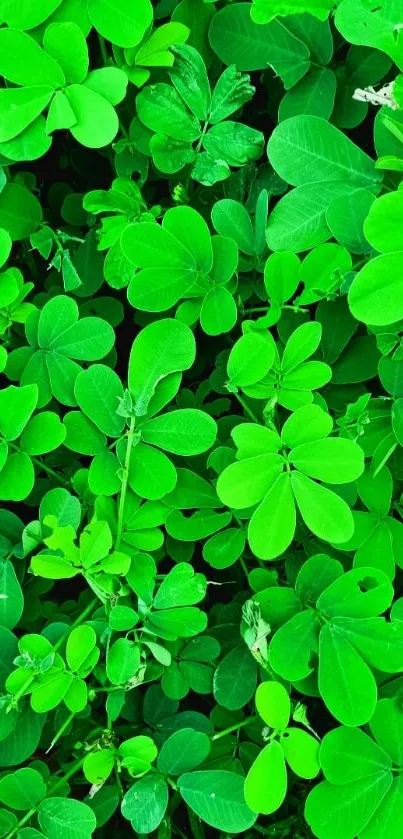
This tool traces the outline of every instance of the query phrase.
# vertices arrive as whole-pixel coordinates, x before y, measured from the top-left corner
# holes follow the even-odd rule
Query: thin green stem
[[[248,405],[244,399],[237,393],[234,394],[239,403],[241,404],[245,411],[248,415],[254,422],[259,423],[258,419],[252,410]]]
[[[302,307],[297,305],[289,304],[283,304],[281,307],[282,309],[291,310],[295,312],[300,312],[305,313],[309,310],[305,307]],[[248,315],[251,313],[268,312],[270,308],[269,304],[260,307],[246,308],[245,310],[245,314]]]
[[[115,549],[119,551],[123,529],[123,521],[125,502],[127,490],[131,453],[134,439],[135,421],[135,417],[131,417],[130,424],[127,434],[127,446],[123,470],[122,482],[119,499],[118,511],[117,534],[116,533]]]
[[[76,712],[72,711],[68,716],[64,722],[60,727],[51,742],[50,745],[46,751],[46,755],[52,750],[60,738],[68,727],[72,721],[74,717]]]
[[[109,57],[107,52],[105,39],[100,35],[98,35],[102,58],[105,65],[106,67],[109,63]]]
[[[253,715],[246,718],[240,722],[223,730],[212,736],[212,741],[219,739],[234,731],[236,731],[255,721],[259,719],[257,715]]]
[[[239,559],[241,567],[247,579],[249,578],[249,574],[248,569],[244,560],[241,555],[241,557]]]
[[[127,140],[129,137],[128,131],[126,129],[121,119],[119,121],[119,126],[122,134]]]

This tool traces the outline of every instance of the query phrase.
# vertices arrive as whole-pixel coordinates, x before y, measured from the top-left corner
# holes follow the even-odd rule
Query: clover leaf
[[[142,222],[128,226],[122,234],[121,243],[123,252],[133,265],[138,268],[129,285],[128,298],[132,306],[144,311],[161,312],[172,308],[183,298],[190,298],[178,308],[178,319],[193,323],[200,317],[202,328],[209,335],[218,335],[228,331],[234,326],[237,315],[235,302],[228,286],[236,271],[238,260],[238,250],[235,242],[231,239],[218,236],[211,237],[206,223],[200,214],[190,207],[174,207],[165,214],[162,225],[146,222]]]
[[[253,553],[262,559],[274,559],[286,550],[293,538],[296,524],[296,505],[307,527],[319,538],[335,543],[346,541],[344,534],[353,534],[353,516],[348,506],[341,496],[316,481],[332,484],[347,483],[359,477],[364,468],[364,456],[358,445],[347,439],[329,437],[332,424],[328,415],[318,406],[313,405],[300,408],[286,421],[280,436],[274,431],[258,425],[241,424],[233,429],[232,436],[238,449],[237,460],[224,469],[217,482],[217,491],[222,503],[235,509],[256,508],[252,513],[248,528],[248,540]]]

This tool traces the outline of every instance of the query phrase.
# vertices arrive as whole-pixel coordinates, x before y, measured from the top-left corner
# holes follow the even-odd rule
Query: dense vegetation
[[[0,839],[101,839],[133,836],[161,839],[228,839],[241,832],[246,838],[401,839],[403,819],[403,311],[403,0],[152,0],[1,0],[0,22]]]

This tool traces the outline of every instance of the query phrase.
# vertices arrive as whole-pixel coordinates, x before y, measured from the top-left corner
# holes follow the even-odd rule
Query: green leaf
[[[195,164],[192,170],[192,179],[206,186],[211,186],[218,182],[225,180],[230,176],[231,171],[225,160],[215,160],[206,152],[201,152],[197,155]]]
[[[198,119],[188,111],[181,97],[176,89],[164,83],[157,83],[151,87],[147,87],[136,96],[136,105],[139,118],[147,128],[181,141],[192,142],[200,137],[200,124]]]
[[[0,767],[6,767],[17,766],[27,760],[37,749],[45,718],[34,713],[30,707],[26,707],[19,717],[18,724],[4,740],[0,744]]]
[[[62,69],[58,63],[40,47],[38,43],[28,34],[17,29],[7,28],[2,28],[0,35],[0,72],[8,81],[18,85],[49,85],[52,89],[65,85],[65,80]]]
[[[304,283],[304,289],[302,293],[297,299],[298,304],[304,306],[331,294],[340,280],[352,267],[352,262],[350,254],[338,244],[331,243],[320,245],[305,257],[301,266],[299,277],[300,281]]]
[[[57,707],[66,698],[67,694],[73,683],[74,679],[73,675],[65,671],[53,668],[39,678],[32,692],[31,699],[31,707],[37,713],[45,713]]]
[[[227,120],[211,127],[204,139],[203,146],[210,157],[215,160],[224,160],[229,166],[242,166],[261,157],[264,146],[264,137],[263,133],[251,127],[238,122],[234,122]]]
[[[6,836],[10,832],[18,828],[18,822],[17,818],[15,814],[2,808],[0,810],[0,831],[2,836]]]
[[[317,537],[337,544],[348,540],[352,536],[354,529],[354,521],[350,509],[346,503],[340,496],[328,489],[316,483],[301,473],[294,471],[291,475],[291,483],[299,511],[306,525]]]
[[[333,426],[333,422],[331,416],[327,413],[318,405],[314,404],[300,407],[288,417],[283,426],[281,434],[282,443],[291,448],[321,440],[326,437],[331,433]]]
[[[132,450],[130,461],[128,482],[132,490],[143,498],[150,500],[159,500],[172,491],[176,485],[177,477],[176,469],[171,461],[162,451],[146,445],[142,443],[138,443]]]
[[[301,325],[292,334],[288,340],[284,350],[281,365],[281,369],[285,374],[293,370],[300,364],[314,354],[320,344],[322,331],[321,324],[316,321],[312,321]]]
[[[281,457],[276,454],[259,454],[258,456],[230,464],[220,475],[217,484],[217,493],[222,503],[229,507],[237,509],[247,508],[261,501],[282,472],[283,464]]]
[[[42,219],[42,208],[37,198],[25,187],[18,183],[7,183],[0,193],[0,227],[5,229],[9,234],[13,241],[18,241],[26,238],[34,233]]]
[[[9,559],[1,560],[0,573],[0,589],[2,593],[0,600],[0,625],[9,629],[13,629],[19,621],[23,611],[24,603],[23,593],[12,563]]]
[[[300,262],[298,258],[295,254],[288,251],[279,253],[271,254],[266,261],[264,269],[264,284],[268,297],[272,304],[280,306],[292,297],[298,286],[299,281],[298,274],[300,266]]]
[[[371,205],[369,213],[364,222],[364,233],[367,240],[373,248],[382,253],[386,253],[400,250],[399,224],[399,220],[402,210],[402,195],[398,192],[393,192],[376,199]]]
[[[166,174],[173,174],[180,171],[186,165],[194,162],[195,158],[195,153],[192,146],[187,142],[175,139],[162,134],[154,134],[150,141],[150,148],[152,155],[153,161],[157,169]]]
[[[166,775],[179,775],[184,772],[188,772],[194,769],[206,760],[209,754],[211,746],[209,737],[204,733],[196,731],[190,728],[184,728],[171,734],[164,743],[160,752],[157,765],[160,772]]]
[[[252,255],[255,251],[254,233],[250,216],[245,207],[240,203],[232,199],[222,199],[214,204],[211,215],[213,224],[217,232],[222,236],[228,237],[235,240],[240,250],[247,254]]]
[[[173,47],[173,52],[175,59],[174,65],[169,74],[172,82],[186,104],[197,118],[201,120],[206,120],[210,111],[211,94],[210,87],[205,64],[200,54],[192,47],[186,44],[180,44]]]
[[[0,132],[0,142],[3,144],[13,139],[33,123],[42,112],[50,100],[53,94],[53,90],[50,86],[44,85],[20,88],[11,88],[0,91],[0,113],[2,118]]]
[[[393,598],[393,587],[386,575],[380,569],[366,567],[352,569],[334,581],[320,596],[317,602],[317,608],[329,618],[341,616],[345,617],[364,618],[378,616],[390,606]]]
[[[209,120],[210,124],[216,124],[232,114],[244,104],[251,99],[256,89],[251,85],[249,76],[238,72],[235,65],[231,65],[224,70],[218,80],[213,90]]]
[[[200,454],[210,448],[216,439],[217,427],[214,419],[207,414],[197,409],[188,408],[171,411],[152,419],[141,425],[141,438],[144,442],[149,443],[169,452],[187,456]]]
[[[401,274],[403,263],[403,252],[383,254],[372,259],[363,266],[355,277],[348,293],[348,301],[352,314],[356,319],[375,326],[384,326],[395,322],[403,317],[402,288]]]
[[[266,725],[274,729],[281,730],[285,729],[289,721],[291,710],[291,706],[289,696],[285,688],[281,683],[274,681],[265,681],[260,684],[257,689],[255,698],[256,708]]]
[[[0,228],[0,267],[6,262],[11,251],[12,243],[11,239],[7,231]]]
[[[108,677],[111,683],[117,685],[123,685],[127,683],[136,676],[140,666],[140,651],[138,646],[132,641],[126,638],[120,638],[113,643],[108,652],[106,668]]]
[[[312,610],[307,610],[295,615],[276,631],[271,641],[269,649],[269,661],[274,671],[289,681],[296,682],[306,678],[312,673],[314,668],[313,655],[318,652],[319,625],[316,613]]]
[[[203,559],[213,568],[221,570],[231,566],[240,558],[245,548],[245,544],[246,540],[243,531],[237,528],[228,528],[215,534],[208,539],[203,546]]]
[[[391,769],[391,760],[386,752],[381,749],[363,730],[341,726],[328,732],[323,739],[320,749],[320,764],[326,778],[331,784],[344,785],[376,774],[382,771]]]
[[[90,366],[87,370],[80,372],[76,380],[74,388],[76,398],[79,406],[90,420],[105,434],[112,437],[117,436],[122,432],[125,423],[124,418],[117,413],[120,402],[124,394],[123,387],[119,378],[113,370],[105,365],[96,364]]]
[[[79,671],[82,667],[88,657],[92,652],[96,643],[96,635],[94,629],[88,625],[83,625],[77,627],[71,631],[67,640],[66,649],[66,658],[69,668],[73,671]]]
[[[370,777],[337,787],[325,781],[318,785],[309,793],[305,807],[305,818],[315,835],[321,839],[352,839],[362,832],[376,811],[390,787],[392,782],[392,774],[381,772]]]
[[[281,251],[285,250],[297,253],[308,250],[331,238],[331,233],[326,221],[326,215],[328,207],[335,198],[343,197],[351,192],[351,184],[339,181],[331,181],[318,183],[310,183],[291,191],[281,198],[270,215],[268,226],[266,232],[266,238],[269,248],[274,251]]]
[[[4,20],[10,27],[14,26],[22,30],[31,29],[39,25],[51,15],[57,8],[60,4],[60,0],[44,0],[39,7],[35,8],[28,2],[20,3],[17,8],[12,0],[6,0],[3,11]]]
[[[38,391],[35,384],[18,387],[11,385],[5,388],[0,391],[0,432],[7,441],[13,441],[20,436],[27,424],[37,404],[38,396]]]
[[[208,291],[203,301],[200,313],[200,323],[205,333],[211,336],[216,336],[230,331],[235,325],[238,316],[236,303],[231,293],[222,285],[218,285]]]
[[[402,828],[401,799],[403,791],[402,780],[399,776],[395,778],[389,791],[381,803],[378,810],[365,829],[365,835],[366,839],[374,839],[383,835],[395,839],[399,836]]]
[[[251,811],[244,799],[243,787],[244,781],[243,777],[232,772],[219,770],[199,771],[182,774],[177,782],[182,796],[186,804],[205,822],[210,826],[228,833],[241,833],[253,825],[256,820],[256,814]]]
[[[0,782],[0,802],[16,810],[29,810],[36,807],[46,794],[46,786],[41,775],[36,770],[29,768],[22,768],[17,770],[12,774],[3,776]]]
[[[367,189],[356,189],[348,195],[340,197],[336,197],[329,205],[326,215],[326,222],[334,237],[340,244],[347,248],[350,252],[359,254],[368,252],[370,249],[363,230],[364,221],[373,202],[374,198],[372,193]]]
[[[335,17],[335,23],[337,28],[350,43],[363,45],[382,50],[394,60],[402,70],[402,58],[400,41],[394,38],[395,26],[399,24],[401,10],[400,3],[396,5],[388,3],[379,8],[369,8],[360,0],[343,0],[337,10]]]
[[[46,121],[42,116],[38,116],[34,121],[27,126],[19,135],[14,137],[7,142],[0,144],[0,151],[2,155],[16,162],[24,160],[36,160],[45,154],[50,148],[52,141],[46,132]],[[25,308],[26,316],[30,312]],[[25,311],[23,306],[21,312]],[[56,92],[55,96],[59,95]],[[52,105],[53,99],[50,106]]]
[[[63,422],[67,433],[63,444],[69,449],[76,452],[87,455],[97,455],[104,452],[106,440],[104,436],[99,430],[85,415],[78,411],[71,411],[64,415]]]
[[[228,653],[218,666],[214,675],[214,697],[219,704],[230,710],[237,710],[243,707],[249,702],[255,691],[257,674],[255,661],[248,648],[244,647],[236,647]]]
[[[287,775],[283,751],[280,744],[275,740],[265,746],[252,765],[245,780],[245,801],[254,812],[268,815],[276,811],[283,803],[287,790]]]
[[[296,14],[308,13],[315,16],[321,20],[325,20],[329,13],[332,7],[331,0],[275,0],[275,3],[270,0],[253,0],[253,5],[251,11],[251,17],[257,23],[262,24],[266,23],[277,16],[298,15]]]
[[[113,106],[118,104],[125,98],[128,81],[126,73],[122,70],[116,67],[105,67],[91,71],[87,76],[84,83],[86,87],[102,96],[106,100]]]
[[[280,742],[287,762],[291,769],[300,777],[306,779],[313,779],[320,773],[319,756],[319,741],[309,733],[299,728],[288,728],[281,736]]]
[[[42,455],[60,447],[64,441],[66,436],[66,430],[56,413],[49,411],[43,411],[31,418],[25,428],[21,436],[20,445],[23,451],[30,455]]]
[[[96,820],[92,809],[87,805],[80,801],[57,797],[52,797],[44,800],[40,805],[38,811],[38,818],[40,826],[47,839],[59,839],[62,830],[65,839],[89,839],[96,827]]]
[[[403,763],[403,714],[397,697],[390,699],[381,699],[378,703],[370,724],[371,732],[375,737],[379,745],[396,764],[400,767]]]
[[[75,576],[80,572],[78,568],[74,567],[69,561],[61,557],[44,554],[33,557],[31,561],[31,570],[34,574],[44,578],[52,580],[63,579],[69,579]]]
[[[295,186],[302,186],[323,181],[341,181],[364,187],[376,185],[381,179],[379,174],[375,169],[374,162],[365,153],[334,126],[319,117],[307,115],[301,115],[287,119],[278,125],[273,132],[268,143],[268,154],[270,162],[278,174],[285,180]]]
[[[217,56],[227,65],[235,64],[237,70],[263,70],[270,64],[282,80],[287,89],[297,82],[308,70],[309,51],[307,47],[277,20],[263,26],[256,25],[250,17],[250,8],[240,3],[236,3],[217,12],[212,21],[209,32],[210,43]]]
[[[364,470],[364,452],[354,441],[341,438],[328,438],[318,441],[301,444],[292,450],[289,456],[289,462],[302,472],[313,478],[321,480],[331,484],[341,484],[356,480]]]
[[[163,638],[169,641],[173,641],[179,638],[185,638],[192,637],[199,634],[205,630],[207,625],[207,616],[200,609],[193,607],[178,607],[178,608],[153,612],[146,623],[146,627],[150,632]]]
[[[289,546],[294,536],[296,523],[296,515],[292,484],[291,484],[289,472],[283,472],[275,480],[259,506],[253,514],[248,527],[248,539],[251,550],[259,559],[271,560],[280,556]]]
[[[129,360],[129,370],[128,377],[129,387],[134,403],[134,409],[137,416],[144,416],[157,385],[163,378],[174,372],[181,372],[192,366],[195,358],[195,340],[189,327],[173,319],[162,319],[149,325],[142,330],[133,343]]]
[[[132,47],[139,44],[153,20],[153,10],[150,0],[138,0],[135,10],[129,0],[88,0],[88,13],[92,24],[100,35],[121,47]]]
[[[320,595],[325,590],[336,580],[343,575],[343,566],[339,561],[324,554],[317,554],[305,561],[298,573],[295,583],[295,590],[302,603],[307,606],[314,606]]]
[[[176,564],[165,577],[160,586],[157,594],[154,599],[154,607],[158,609],[164,609],[179,606],[191,606],[201,601],[206,594],[207,582],[203,574],[195,574],[193,568],[186,562]]]
[[[255,332],[251,332],[243,335],[236,341],[231,350],[227,365],[227,370],[229,377],[231,386],[244,387],[255,383],[262,380],[273,364],[275,353],[275,345],[265,339]]]
[[[64,22],[60,23],[55,22],[49,25],[45,30],[43,42],[45,51],[57,62],[62,69],[67,83],[79,83],[83,82],[87,75],[89,62],[87,45],[83,32],[77,24]]]
[[[122,815],[131,822],[133,829],[139,833],[143,834],[152,832],[159,826],[164,816],[168,803],[168,788],[166,782],[159,776],[148,775],[135,783],[128,791],[123,798],[121,807]]]
[[[108,778],[113,770],[114,764],[114,757],[113,752],[109,749],[101,749],[101,750],[89,753],[85,758],[83,766],[83,772],[86,779],[92,784],[103,784]]]
[[[101,148],[111,143],[117,134],[119,124],[117,115],[114,109],[104,97],[84,85],[73,84],[66,88],[66,95],[76,121],[70,128],[73,137],[81,144],[89,148]]]
[[[336,617],[333,621],[333,625],[355,648],[370,666],[384,672],[395,672],[403,666],[403,627],[400,621],[387,622],[385,618],[369,618],[358,621],[350,618]]]
[[[338,721],[348,726],[358,726],[363,725],[371,719],[375,709],[377,698],[377,687],[375,679],[370,669],[351,645],[337,630],[329,624],[322,627],[320,638],[319,661],[319,689],[322,697],[329,710]]]
[[[337,79],[335,73],[327,68],[318,68],[313,70],[288,91],[280,102],[279,113],[279,121],[302,114],[307,114],[328,120],[333,112],[337,85]]]
[[[175,44],[181,44],[186,42],[189,36],[189,28],[181,23],[170,22],[162,25],[155,29],[136,52],[135,63],[143,67],[166,66],[172,67],[174,61],[174,56],[168,50]]]

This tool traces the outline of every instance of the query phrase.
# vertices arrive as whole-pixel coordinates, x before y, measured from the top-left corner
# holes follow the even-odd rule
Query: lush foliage
[[[301,839],[399,839],[403,826],[403,342],[403,0],[74,0],[2,0],[0,16],[0,839],[82,839],[135,836],[159,839],[229,839],[236,835]]]

